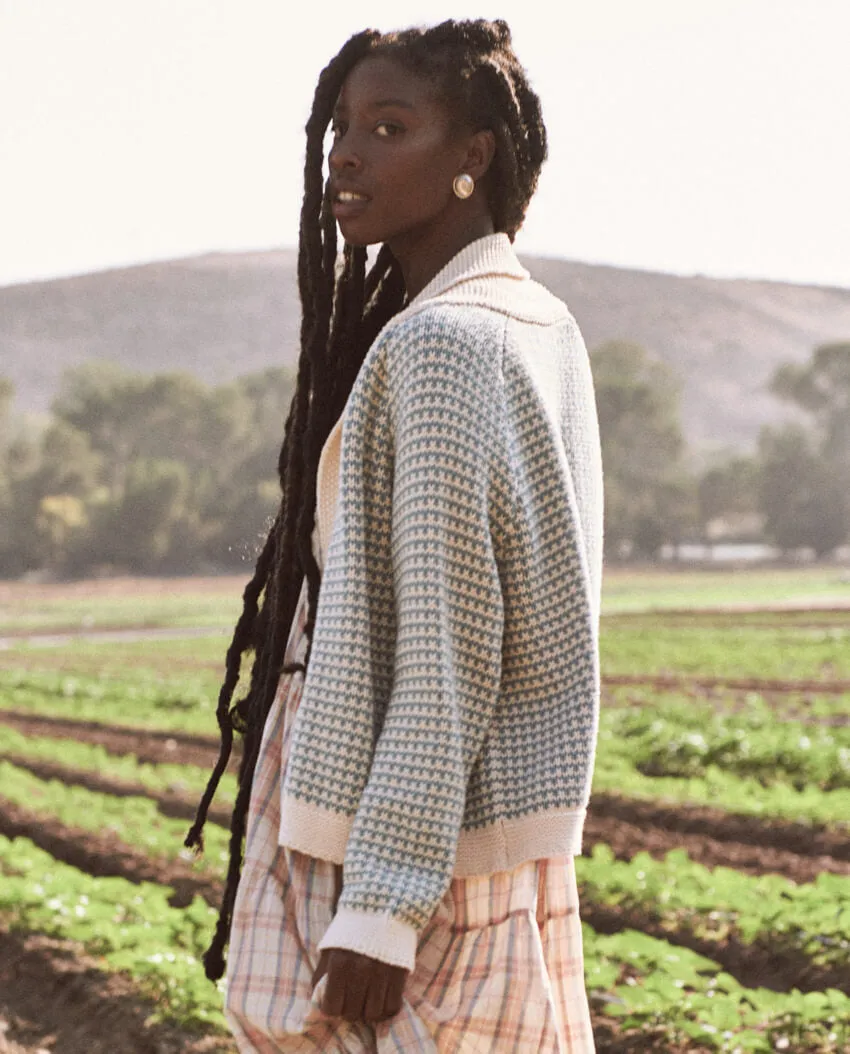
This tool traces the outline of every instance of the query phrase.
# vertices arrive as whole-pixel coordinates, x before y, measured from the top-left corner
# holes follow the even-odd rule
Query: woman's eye
[[[332,124],[331,129],[334,140],[338,139],[345,134],[345,128],[341,122],[337,122]]]
[[[384,121],[377,123],[375,131],[380,137],[389,138],[396,136],[401,130],[399,126],[391,122]]]

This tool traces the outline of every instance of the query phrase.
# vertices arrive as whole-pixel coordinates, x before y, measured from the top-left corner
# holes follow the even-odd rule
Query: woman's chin
[[[337,222],[341,234],[345,242],[350,245],[360,247],[364,247],[382,242],[383,238],[379,235],[375,235],[364,228],[359,226],[356,222],[338,220]]]

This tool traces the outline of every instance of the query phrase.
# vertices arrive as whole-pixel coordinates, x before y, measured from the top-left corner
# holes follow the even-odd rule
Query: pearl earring
[[[475,184],[473,179],[468,173],[462,173],[455,177],[453,181],[453,190],[455,195],[460,199],[465,199],[471,196],[474,190]]]

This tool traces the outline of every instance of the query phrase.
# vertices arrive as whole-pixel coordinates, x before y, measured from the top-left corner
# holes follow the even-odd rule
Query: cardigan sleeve
[[[434,913],[451,880],[470,773],[486,734],[500,690],[503,600],[490,529],[490,457],[499,432],[502,383],[497,348],[482,349],[463,327],[436,314],[408,321],[386,349],[394,448],[393,469],[392,557],[396,631],[393,687],[376,744],[369,777],[350,833],[344,863],[344,885],[335,916],[319,947],[347,948],[412,970],[419,933]]]

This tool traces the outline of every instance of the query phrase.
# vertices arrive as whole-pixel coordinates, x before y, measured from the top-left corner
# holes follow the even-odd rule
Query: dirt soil
[[[850,693],[850,680],[782,680],[772,679],[716,677],[689,675],[603,674],[602,684],[607,687],[649,687],[662,691],[676,690],[693,694],[695,690],[709,691],[719,689],[766,694],[822,694],[838,695]]]
[[[70,599],[139,596],[158,596],[219,594],[236,596],[245,588],[246,574],[215,576],[188,576],[169,578],[135,577],[126,576],[65,582],[0,581],[0,605],[10,605],[24,601],[30,603],[35,600],[56,600],[65,602]]]
[[[144,1026],[145,1019],[155,1010],[153,1004],[137,995],[131,980],[117,974],[106,974],[73,943],[35,935],[0,932],[0,1054],[215,1054],[235,1054],[236,1046],[225,1038],[205,1037],[167,1025]]]
[[[732,814],[706,806],[672,805],[599,793],[592,797],[586,829],[589,837],[610,844],[619,858],[628,859],[641,847],[659,857],[672,848],[684,846],[692,857],[707,866],[729,866],[754,874],[776,872],[798,882],[812,880],[821,871],[850,875],[850,832],[774,819]],[[0,720],[31,736],[65,737],[98,744],[118,755],[130,754],[153,764],[171,761],[210,770],[218,754],[218,742],[210,737],[118,728],[95,722],[81,722],[0,712]],[[52,763],[13,759],[44,778],[56,778],[108,794],[151,796],[166,814],[191,821],[198,801],[195,795],[152,792],[141,786]],[[229,826],[229,815],[227,804],[214,804],[210,820]],[[234,771],[239,757],[238,740],[229,767]]]
[[[73,738],[79,741],[101,746],[110,753],[120,756],[131,754],[143,762],[154,764],[173,763],[211,769],[218,755],[219,741],[215,737],[141,729],[121,728],[96,721],[79,721],[45,716],[14,713],[0,709],[0,721],[28,736],[54,738]],[[241,741],[236,737],[233,749],[233,759],[238,759],[241,753]]]
[[[825,727],[845,727],[850,725],[850,712],[822,714],[813,714],[810,709],[812,701],[819,693],[804,693],[759,691],[760,699],[773,710],[776,722],[798,722],[805,725]],[[710,709],[714,714],[724,716],[745,715],[752,710],[749,700],[750,692],[696,686],[688,689],[688,697],[702,707]],[[649,704],[645,696],[628,694],[616,691],[617,686],[603,683],[601,705],[606,711],[636,709],[646,709]]]
[[[614,934],[629,929],[690,949],[712,960],[746,987],[762,987],[779,992],[788,992],[795,988],[803,992],[820,991],[833,987],[850,996],[850,978],[846,967],[821,966],[814,963],[802,952],[765,941],[745,945],[733,936],[728,936],[722,941],[703,939],[684,926],[670,930],[645,911],[617,906],[596,904],[587,896],[579,883],[580,912],[582,920],[589,924],[594,931],[601,934]]]
[[[142,784],[101,776],[94,772],[75,768],[56,763],[9,754],[1,755],[4,759],[42,779],[60,781],[67,785],[80,786],[92,791],[118,797],[145,797],[156,802],[159,811],[165,816],[190,821],[194,820],[199,797],[181,792],[159,792],[146,787]],[[217,805],[213,803],[208,812],[208,820],[228,828],[230,823],[231,809],[228,805]]]
[[[850,877],[850,859],[839,859],[829,853],[815,850],[832,848],[832,843],[812,843],[813,854],[774,845],[754,845],[751,841],[728,837],[727,825],[731,824],[733,834],[738,832],[734,819],[723,813],[704,809],[692,816],[693,810],[664,810],[653,804],[649,809],[642,803],[601,795],[591,805],[585,827],[585,841],[588,846],[601,842],[608,844],[618,859],[629,860],[641,848],[659,860],[673,848],[684,848],[692,859],[706,867],[726,866],[750,874],[778,873],[796,882],[811,882],[823,871]],[[53,779],[117,797],[140,796],[153,800],[164,815],[189,821],[194,820],[197,796],[182,793],[153,791],[141,784],[105,777],[93,772],[10,754],[6,759],[43,779]],[[229,828],[230,806],[213,804],[209,812],[208,821]],[[780,839],[787,831],[787,824],[779,833]]]
[[[176,891],[170,901],[175,906],[187,905],[197,892],[215,908],[219,904],[223,885],[217,877],[196,875],[188,862],[153,859],[125,844],[110,833],[94,834],[63,825],[0,799],[0,834],[26,837],[58,859],[94,875],[118,875],[134,882],[151,881],[170,886]],[[582,896],[582,918],[599,932],[608,934],[633,929],[694,950],[712,959],[744,985],[768,987],[782,992],[796,987],[804,991],[815,991],[834,986],[850,995],[850,977],[845,970],[816,966],[805,956],[793,949],[786,949],[777,944],[743,945],[733,937],[721,942],[700,939],[685,926],[669,931],[647,911],[595,904],[588,896]],[[636,848],[646,848],[648,840],[658,852],[660,839],[647,836],[646,827],[635,828],[636,845],[621,850],[631,856]],[[588,828],[591,839],[593,828],[592,823]]]
[[[653,801],[624,798],[617,795],[599,793],[592,796],[590,810],[594,816],[636,825],[644,829],[651,826],[681,835],[696,835],[726,843],[739,842],[745,845],[777,849],[814,859],[826,857],[842,864],[850,861],[850,830],[827,828],[781,820],[725,812],[708,806],[686,805],[667,805]]]
[[[222,885],[214,876],[195,873],[189,861],[154,858],[122,841],[113,833],[107,831],[93,832],[73,827],[31,811],[0,797],[0,833],[8,838],[24,837],[58,860],[96,877],[120,877],[134,883],[151,882],[173,887],[174,895],[169,899],[173,907],[187,906],[197,893],[215,908],[220,904]]]

